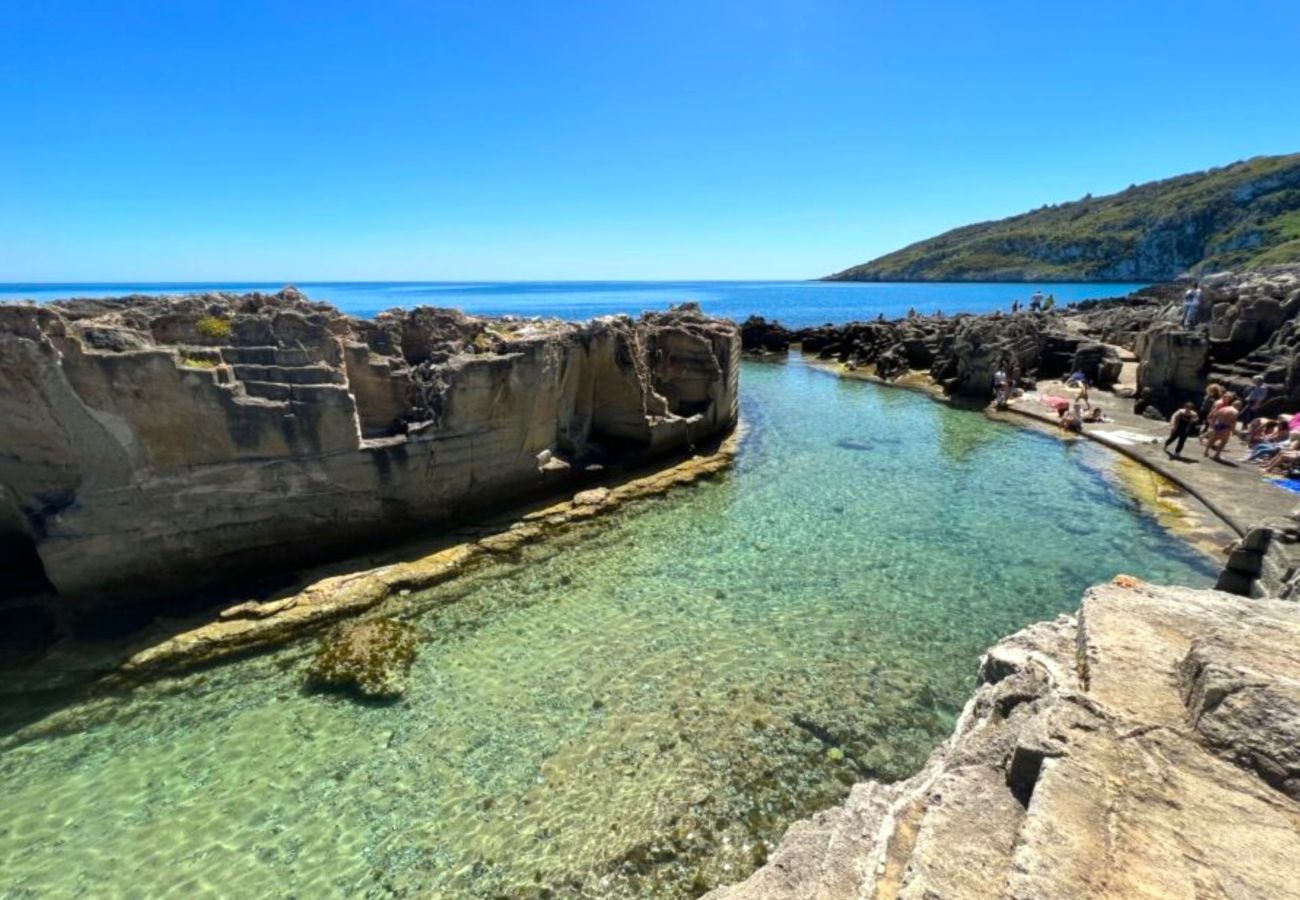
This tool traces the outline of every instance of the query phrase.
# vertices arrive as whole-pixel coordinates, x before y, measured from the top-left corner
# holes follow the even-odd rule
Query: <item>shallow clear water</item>
[[[297,283],[312,299],[329,301],[348,313],[369,317],[384,309],[422,305],[457,307],[474,314],[543,316],[577,320],[612,313],[638,314],[688,300],[699,301],[708,313],[740,320],[754,313],[794,327],[873,318],[882,313],[890,318],[903,316],[914,305],[920,312],[985,312],[1008,307],[1014,298],[1026,302],[1037,284],[968,284],[779,282],[495,282],[471,283],[407,282]],[[205,290],[276,291],[282,283],[0,284],[0,299],[33,299],[45,301],[69,297],[101,297],[137,293],[179,293]],[[1061,302],[1126,295],[1141,284],[1050,284],[1040,286]]]
[[[990,422],[907,392],[837,378],[797,362],[744,366],[744,413],[750,429],[736,470],[724,478],[641,504],[449,586],[396,601],[388,611],[418,624],[425,640],[404,700],[384,707],[302,690],[311,641],[89,707],[78,731],[17,746],[0,757],[5,799],[0,825],[0,896],[192,896],[680,897],[747,873],[792,820],[838,800],[854,779],[905,777],[946,736],[970,689],[978,655],[992,641],[1030,622],[1074,608],[1084,587],[1122,571],[1157,580],[1205,586],[1209,563],[1162,530],[1106,477],[1100,451]]]

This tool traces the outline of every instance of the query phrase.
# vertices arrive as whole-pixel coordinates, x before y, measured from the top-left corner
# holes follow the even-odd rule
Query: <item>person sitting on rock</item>
[[[1277,475],[1287,477],[1291,475],[1297,463],[1300,463],[1300,438],[1295,438],[1269,460],[1263,469],[1264,474]]]
[[[1253,420],[1249,423],[1246,434],[1247,444],[1252,448],[1262,443],[1279,443],[1285,440],[1289,430],[1287,420],[1261,417]]]
[[[1270,460],[1281,452],[1292,452],[1300,450],[1300,434],[1285,440],[1273,441],[1263,441],[1255,445],[1247,455],[1237,461],[1241,462],[1262,462]]]
[[[1180,457],[1187,438],[1192,433],[1199,419],[1196,409],[1195,404],[1189,401],[1171,416],[1169,436],[1164,444],[1165,453],[1175,459]],[[1177,441],[1172,455],[1169,451],[1169,445]]]
[[[1232,398],[1233,394],[1227,394],[1211,414],[1209,419],[1210,433],[1208,437],[1203,455],[1207,457],[1212,453],[1216,461],[1221,459],[1221,454],[1232,434],[1240,413],[1241,401],[1227,402],[1228,398]]]
[[[1083,411],[1079,400],[1076,397],[1075,401],[1060,412],[1060,425],[1066,431],[1076,433],[1082,433],[1083,417]]]
[[[1255,418],[1261,414],[1262,409],[1268,398],[1269,391],[1262,376],[1257,375],[1252,378],[1253,385],[1245,397],[1245,403],[1241,418],[1242,424],[1248,424]]]

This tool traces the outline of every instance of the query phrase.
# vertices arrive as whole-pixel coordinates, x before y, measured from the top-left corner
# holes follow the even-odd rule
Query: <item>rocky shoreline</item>
[[[1299,510],[1285,519],[1244,528],[1221,578],[1235,593],[1154,586],[1125,576],[1087,591],[1078,614],[1028,627],[991,648],[980,663],[980,683],[949,739],[918,774],[900,783],[858,783],[845,804],[792,826],[768,862],[747,880],[708,894],[716,900],[875,898],[1300,897],[1291,872],[1300,843],[1300,612],[1294,547]],[[1206,279],[1215,314],[1207,329],[1183,329],[1178,322],[1182,285],[1158,286],[1131,298],[1087,303],[1056,313],[862,323],[792,332],[754,318],[741,326],[745,347],[750,353],[782,353],[793,343],[850,371],[951,396],[988,400],[996,368],[1011,372],[1024,387],[1082,369],[1103,388],[1120,381],[1119,347],[1138,356],[1137,388],[1107,396],[1107,402],[1131,400],[1136,411],[1162,420],[1172,406],[1201,392],[1209,378],[1238,390],[1258,373],[1272,389],[1267,411],[1296,410],[1300,396],[1300,267]]]
[[[980,684],[949,739],[916,776],[895,784],[859,783],[845,804],[792,826],[765,866],[742,883],[711,892],[713,900],[796,898],[1017,898],[1041,900],[1088,897],[1287,898],[1300,896],[1292,871],[1300,838],[1300,605],[1288,601],[1250,600],[1218,592],[1152,586],[1123,576],[1088,591],[1078,614],[1032,626],[998,643],[980,662]]]
[[[276,294],[217,294],[0,304],[0,416],[10,427],[0,465],[0,548],[56,597],[50,617],[86,616],[142,604],[159,610],[209,584],[229,584],[246,575],[334,558],[485,516],[561,490],[594,485],[621,472],[718,442],[738,420],[739,335],[732,323],[704,316],[693,306],[633,319],[617,315],[582,324],[523,318],[490,319],[425,307],[357,319],[288,288]]]

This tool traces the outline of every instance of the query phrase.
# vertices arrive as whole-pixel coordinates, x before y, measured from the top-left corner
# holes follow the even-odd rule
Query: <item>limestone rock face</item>
[[[327,687],[354,690],[364,697],[391,700],[405,692],[407,675],[418,651],[418,636],[413,626],[388,619],[347,622],[325,639],[309,671],[309,682]]]
[[[1205,375],[1209,360],[1209,343],[1202,333],[1182,329],[1168,323],[1159,323],[1147,332],[1138,337],[1135,348],[1140,360],[1137,379],[1139,391],[1147,390],[1153,399],[1192,395],[1202,390],[1205,384]]]
[[[277,294],[218,294],[67,301],[45,305],[0,303],[0,549],[34,546],[50,582],[64,596],[107,602],[187,589],[242,572],[352,550],[357,543],[448,522],[512,501],[593,467],[680,451],[731,430],[737,419],[740,342],[737,327],[688,308],[641,318],[609,317],[582,324],[530,319],[484,319],[439,309],[390,310],[363,321],[288,289]]]
[[[1085,898],[1300,898],[1294,863],[1300,850],[1300,803],[1296,791],[1300,606],[1287,601],[1247,599],[1217,592],[1153,586],[1122,577],[1087,592],[1078,615],[1032,626],[991,648],[981,664],[981,685],[965,708],[952,737],[913,778],[891,785],[859,783],[843,806],[793,826],[765,866],[744,882],[713,891],[714,900],[797,898],[1015,898],[1019,900],[1081,900]]]

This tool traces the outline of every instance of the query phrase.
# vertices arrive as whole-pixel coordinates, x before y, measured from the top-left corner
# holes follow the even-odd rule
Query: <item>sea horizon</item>
[[[754,314],[797,327],[906,315],[911,308],[923,313],[985,313],[1008,308],[1013,301],[1025,302],[1036,287],[1055,296],[1059,304],[1124,295],[1147,285],[1142,282],[862,282],[757,280],[677,280],[397,281],[16,282],[0,283],[0,301],[31,300],[38,302],[77,298],[102,298],[135,294],[277,291],[291,283],[313,300],[330,303],[346,313],[367,318],[385,310],[425,305],[459,309],[474,315],[507,315],[580,320],[610,314],[638,315],[685,302],[698,302],[706,312],[740,321]]]

